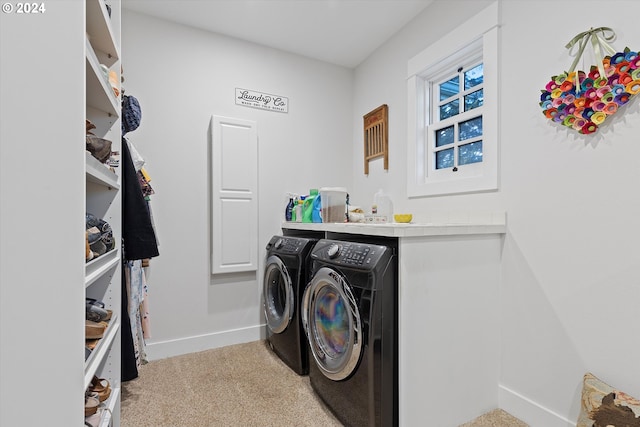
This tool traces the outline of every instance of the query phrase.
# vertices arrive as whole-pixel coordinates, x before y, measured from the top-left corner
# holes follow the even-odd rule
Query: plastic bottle
[[[293,203],[291,219],[292,222],[296,222],[297,220],[297,214],[296,209],[298,202],[298,201],[297,197],[293,199]]]
[[[309,223],[313,222],[312,217],[313,206],[313,202],[315,198],[318,194],[318,189],[311,189],[309,195],[305,199],[303,203],[302,212],[302,223]]]
[[[391,222],[393,217],[393,205],[391,200],[389,196],[384,193],[381,188],[374,196],[374,202],[372,210],[377,212],[374,212],[384,220],[382,221]]]
[[[321,223],[323,222],[321,212],[322,203],[320,194],[318,194],[314,199],[313,203],[312,212],[312,222],[315,223]]]
[[[286,207],[285,212],[285,220],[288,221],[292,221],[292,212],[294,205],[293,197],[289,197],[289,202]]]
[[[302,222],[302,207],[304,199],[304,196],[301,196],[301,198],[297,200],[295,205],[294,207],[295,219],[292,219],[293,221],[298,222]]]

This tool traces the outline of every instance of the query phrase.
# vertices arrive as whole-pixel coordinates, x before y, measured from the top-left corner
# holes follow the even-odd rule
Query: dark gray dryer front
[[[263,296],[264,310],[267,326],[267,341],[275,353],[293,370],[300,375],[308,374],[308,360],[306,339],[301,322],[300,310],[302,295],[306,284],[309,278],[310,252],[317,240],[312,238],[273,236],[266,247],[267,255],[265,267]]]
[[[311,252],[312,266],[311,279],[305,290],[302,309],[303,322],[310,348],[309,377],[312,388],[341,422],[347,426],[377,426],[392,427],[398,425],[398,349],[397,326],[397,258],[393,248],[375,244],[328,240],[320,240]]]

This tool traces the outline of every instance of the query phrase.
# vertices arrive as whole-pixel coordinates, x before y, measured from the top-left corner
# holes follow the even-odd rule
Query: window
[[[426,96],[431,95],[429,117],[425,120],[429,125],[427,132],[427,144],[430,150],[435,170],[448,169],[456,173],[459,167],[483,161],[482,141],[483,131],[482,121],[483,93],[483,62],[473,61],[469,67],[461,66],[452,72],[448,72],[442,77],[433,80],[428,87]]]
[[[497,189],[498,141],[497,134],[498,72],[497,2],[483,11],[409,61],[408,97],[409,101],[408,195],[414,197],[492,190]]]

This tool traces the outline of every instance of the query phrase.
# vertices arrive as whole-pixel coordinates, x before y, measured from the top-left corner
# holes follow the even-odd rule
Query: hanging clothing
[[[124,252],[124,259],[129,260],[140,260],[146,258],[152,258],[159,255],[155,232],[151,220],[148,205],[144,198],[130,153],[127,140],[122,137],[122,150],[123,156],[122,160],[123,168],[122,232]]]
[[[149,305],[149,301],[148,284],[147,280],[149,271],[148,262],[146,266],[143,259],[142,263],[143,277],[143,299],[140,307],[141,327],[142,325],[143,337],[145,341],[151,338],[150,320]]]
[[[130,325],[129,310],[129,300],[127,290],[127,277],[129,273],[127,268],[123,265],[121,276],[121,287],[122,291],[121,304],[121,354],[121,381],[126,382],[134,379],[138,377],[138,372],[136,360],[131,327],[127,327]]]
[[[142,260],[136,260],[134,261],[126,261],[125,266],[127,273],[125,276],[127,293],[126,295],[128,302],[128,315],[129,315],[135,362],[138,369],[142,364],[147,363],[147,359],[145,350],[144,333],[142,327],[142,318],[141,309],[145,295],[145,282],[144,271],[141,266]]]

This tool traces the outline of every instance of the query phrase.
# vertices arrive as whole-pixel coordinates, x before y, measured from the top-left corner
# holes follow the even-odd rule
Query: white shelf
[[[85,391],[90,384],[98,368],[109,352],[112,344],[117,334],[120,324],[119,319],[115,313],[109,322],[109,326],[105,332],[103,337],[92,351],[90,356],[85,362],[84,387]],[[114,355],[114,357],[121,357],[118,355]]]
[[[111,20],[109,16],[103,0],[86,0],[86,24],[87,32],[90,38],[90,42],[94,49],[99,50],[105,53],[105,59],[103,59],[103,63],[108,66],[112,65],[119,59],[120,55],[119,50],[114,41],[115,39],[111,24]]]
[[[108,301],[113,314],[104,335],[84,363],[84,392],[95,375],[109,380],[112,388],[111,397],[101,404],[102,409],[100,427],[118,427],[120,422],[121,376],[120,314],[121,302],[121,262],[122,252],[120,247],[122,223],[121,217],[122,197],[120,193],[122,178],[86,151],[85,156],[85,212],[90,212],[98,217],[108,219],[117,245],[114,249],[85,264],[85,297]],[[115,72],[119,84],[121,78],[120,49],[121,0],[109,0],[113,17],[109,16],[104,0],[80,0],[85,12],[85,119],[90,120],[96,127],[95,135],[112,140],[112,151],[119,151],[121,146],[121,132],[120,127],[121,103],[104,71]]]
[[[111,420],[116,409],[117,403],[120,396],[121,387],[112,388],[111,394],[108,400],[104,402],[106,410],[101,411],[103,415],[101,421],[99,425],[101,427],[109,427]]]
[[[86,86],[87,98],[86,102],[87,106],[95,108],[114,116],[119,117],[120,111],[118,100],[115,95],[111,86],[103,74],[100,67],[100,62],[95,54],[91,43],[87,39],[86,44]]]
[[[114,248],[114,249],[86,263],[85,268],[85,287],[89,287],[93,283],[99,278],[120,263],[119,248]]]
[[[86,174],[87,180],[102,185],[109,188],[117,189],[121,188],[118,182],[118,175],[112,171],[110,169],[100,162],[88,152],[86,152]]]

